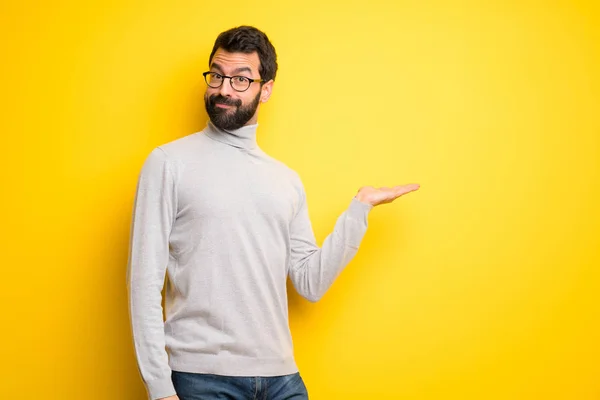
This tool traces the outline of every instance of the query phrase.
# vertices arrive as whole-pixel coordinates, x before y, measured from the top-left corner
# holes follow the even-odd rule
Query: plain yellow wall
[[[360,186],[421,183],[421,190],[372,211],[362,249],[323,299],[314,305],[291,293],[291,324],[299,366],[313,400],[346,399],[561,399],[600,399],[600,9],[597,1],[294,1],[225,2],[167,1],[42,2],[12,0],[0,4],[2,177],[2,308],[0,395],[3,399],[145,399],[145,394],[134,359],[127,312],[125,276],[131,211],[135,185],[142,162],[153,147],[202,129],[205,124],[202,73],[217,33],[240,24],[253,24],[268,33],[278,51],[280,68],[272,99],[261,110],[258,141],[265,151],[297,170],[305,183],[313,226],[320,244]]]

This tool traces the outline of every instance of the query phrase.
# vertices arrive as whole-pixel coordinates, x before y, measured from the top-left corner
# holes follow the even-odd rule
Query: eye
[[[242,76],[236,76],[232,79],[234,79],[235,83],[241,83],[239,84],[247,83],[249,80],[250,79]]]
[[[222,75],[219,74],[215,72],[211,72],[210,75],[212,79],[222,79]]]

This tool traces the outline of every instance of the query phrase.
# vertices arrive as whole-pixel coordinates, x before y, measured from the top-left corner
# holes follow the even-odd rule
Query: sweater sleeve
[[[171,371],[165,346],[164,326],[162,304],[162,293],[169,256],[169,237],[176,212],[177,202],[174,175],[163,150],[157,147],[148,156],[139,175],[134,203],[127,271],[127,282],[129,310],[135,353],[139,372],[146,387],[150,400],[171,396],[176,394],[171,378]]]
[[[321,248],[317,247],[309,216],[304,189],[302,187],[302,198],[299,209],[291,224],[290,234],[291,242],[291,259],[289,271],[290,278],[295,288],[300,295],[312,302],[318,301],[325,293],[339,274],[355,255],[366,231],[367,227],[368,214],[374,206],[360,201],[354,196],[348,207],[338,218],[332,233],[327,236]]]

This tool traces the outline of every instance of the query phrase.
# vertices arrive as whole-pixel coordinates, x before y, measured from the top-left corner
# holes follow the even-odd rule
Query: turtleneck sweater
[[[368,215],[373,206],[353,197],[320,247],[316,244],[309,216],[305,191],[299,175],[283,163],[269,156],[256,143],[256,124],[229,131],[221,130],[209,121],[203,130],[154,148],[144,162],[138,179],[134,203],[127,271],[129,313],[138,368],[151,400],[176,395],[171,378],[171,370],[231,376],[279,376],[297,372],[289,326],[286,282],[288,278],[301,296],[313,302],[321,298],[339,274],[355,255],[366,231]],[[163,287],[165,291],[163,320],[162,295]]]

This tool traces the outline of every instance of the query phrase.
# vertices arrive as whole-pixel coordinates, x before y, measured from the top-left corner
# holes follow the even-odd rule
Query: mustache
[[[222,104],[232,106],[241,107],[242,103],[243,102],[239,99],[233,99],[223,96],[219,94],[214,94],[209,97],[209,101],[212,106],[216,104]]]

